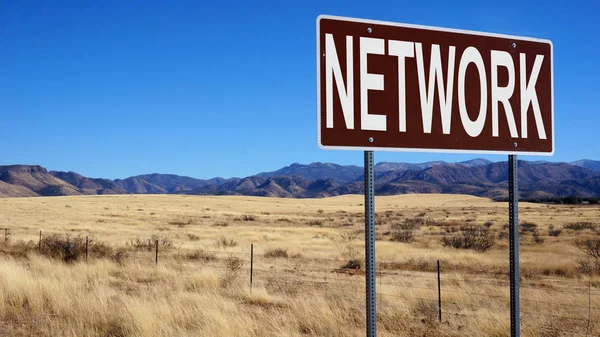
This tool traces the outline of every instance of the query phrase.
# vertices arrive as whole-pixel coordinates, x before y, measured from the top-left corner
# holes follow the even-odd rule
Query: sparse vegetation
[[[545,240],[541,237],[538,230],[536,229],[533,233],[533,239],[535,243],[540,244],[544,243]]]
[[[352,196],[311,200],[244,198],[243,205],[235,198],[206,198],[174,196],[115,196],[100,199],[100,207],[85,197],[27,199],[27,207],[19,200],[0,199],[0,214],[15,222],[13,237],[5,243],[0,237],[0,312],[3,316],[2,328],[9,336],[21,336],[13,329],[24,329],[34,336],[64,335],[65,330],[75,336],[134,336],[145,337],[174,336],[334,336],[358,336],[364,333],[364,300],[355,300],[364,290],[364,251],[361,198]],[[466,196],[432,195],[425,200],[405,195],[391,198],[378,196],[379,217],[388,222],[377,229],[376,238],[392,239],[398,231],[412,231],[414,242],[401,245],[386,241],[378,242],[377,259],[378,289],[378,329],[382,336],[504,336],[507,324],[506,300],[507,290],[506,261],[507,241],[499,242],[484,254],[476,254],[471,251],[444,249],[443,237],[461,237],[473,227],[500,238],[506,230],[501,228],[506,216],[506,206]],[[521,237],[523,299],[557,303],[551,309],[553,315],[579,319],[574,322],[555,319],[552,327],[584,335],[599,335],[598,326],[591,324],[587,332],[588,285],[594,287],[600,271],[593,256],[573,247],[573,242],[599,239],[594,229],[562,230],[562,224],[580,222],[596,223],[600,210],[597,206],[526,205],[521,210],[523,218],[539,225]],[[38,249],[39,227],[43,227],[46,239],[53,230],[75,238],[94,234],[110,244],[110,252],[101,257],[92,253],[90,263],[65,263],[62,257],[39,256]],[[418,299],[435,298],[437,258],[442,262],[442,296],[454,304],[444,307],[444,323],[437,324],[437,303]],[[523,337],[538,337],[549,325],[547,318],[530,315],[523,323]],[[159,249],[159,266],[154,263],[154,241],[149,248],[144,243],[156,232],[172,239],[171,249]],[[249,243],[255,243],[253,290],[249,291]],[[524,300],[527,312],[542,313],[550,309],[545,303]],[[260,225],[241,222],[244,213],[261,217]],[[591,321],[600,320],[596,309],[600,304],[592,297]],[[211,249],[222,238],[236,243]],[[140,249],[133,247],[130,238],[141,237]],[[212,220],[204,221],[192,209],[201,211]],[[349,219],[356,219],[354,227],[341,227]],[[31,209],[52,209],[52,213],[39,214]],[[309,226],[313,219],[321,220],[324,226]],[[320,207],[326,210],[320,217],[314,211]],[[417,217],[427,208],[427,217]],[[213,226],[220,221],[229,226]],[[109,205],[110,213],[101,209]],[[192,219],[193,231],[187,224]],[[574,306],[586,308],[573,311]]]
[[[563,229],[561,228],[555,228],[554,225],[549,225],[548,234],[550,236],[557,237],[562,233]]]
[[[214,223],[214,226],[221,227],[228,227],[229,225],[229,223],[222,221],[218,221]]]
[[[201,250],[196,250],[186,255],[187,259],[196,261],[207,262],[211,262],[217,260],[216,254],[212,252],[207,252],[203,250],[199,249]]]
[[[321,220],[315,220],[317,219],[308,221],[308,225],[311,226],[322,226],[324,222]]]
[[[358,259],[350,259],[346,264],[342,266],[342,270],[343,269],[360,270],[362,267],[362,261]]]
[[[524,233],[526,232],[533,233],[537,231],[537,224],[530,222],[524,222],[522,223],[521,224],[521,232]]]
[[[228,238],[224,236],[223,236],[218,239],[214,241],[214,244],[217,249],[223,249],[235,247],[239,244],[236,240]]]
[[[587,274],[600,274],[600,239],[586,239],[582,240],[576,240],[575,245],[590,258],[586,260],[582,259],[577,261],[577,270],[582,273]]]
[[[265,251],[264,256],[266,258],[288,258],[288,251],[287,249],[279,248],[275,248],[273,249],[272,249]]]
[[[341,253],[344,258],[352,260],[357,258],[360,254],[360,250],[354,243],[359,237],[359,231],[350,231],[348,232],[344,232],[340,234],[340,247]]]
[[[192,241],[196,241],[200,240],[200,236],[198,235],[189,233],[188,235],[187,233],[187,235],[191,242]]]
[[[155,250],[156,244],[158,242],[159,247],[166,248],[173,248],[173,239],[169,235],[161,234],[153,234],[150,238],[144,239],[137,237],[134,239],[129,241],[130,246],[136,250],[142,250],[151,251]]]
[[[597,225],[593,223],[589,222],[571,222],[573,223],[568,223],[564,225],[565,230],[566,229],[570,229],[576,231],[586,230],[590,230],[594,231],[597,229]]]
[[[422,218],[406,218],[403,223],[399,224],[395,224],[391,227],[398,229],[405,230],[415,230],[426,224],[426,221]]]
[[[460,249],[468,249],[480,252],[484,252],[491,248],[495,243],[495,234],[485,227],[475,226],[464,226],[459,233],[451,236],[446,236],[441,239],[444,246]]]
[[[86,247],[86,241],[84,237],[72,237],[55,234],[51,234],[42,238],[39,251],[42,255],[55,259],[60,259],[67,263],[80,261],[85,257]],[[112,256],[113,250],[109,245],[103,242],[88,238],[88,255],[91,255],[97,258],[107,258]]]
[[[414,231],[410,230],[399,230],[394,233],[393,234],[393,241],[401,242],[405,243],[409,243],[414,241]]]

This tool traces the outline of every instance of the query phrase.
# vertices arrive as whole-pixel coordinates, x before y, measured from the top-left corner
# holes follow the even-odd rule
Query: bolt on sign
[[[317,21],[317,50],[318,144],[324,149],[456,152],[552,155],[554,151],[553,97],[553,49],[551,41],[529,38],[328,16],[320,16]]]

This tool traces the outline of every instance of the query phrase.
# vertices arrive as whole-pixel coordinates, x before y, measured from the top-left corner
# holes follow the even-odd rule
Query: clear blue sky
[[[72,170],[91,177],[119,178],[151,172],[180,174],[203,178],[241,176],[276,169],[294,162],[306,163],[321,161],[362,165],[362,152],[319,150],[316,137],[315,19],[320,14],[327,14],[546,38],[554,42],[556,151],[554,157],[522,157],[526,159],[569,161],[585,158],[600,159],[599,46],[600,27],[598,21],[600,1],[578,1],[576,6],[565,1],[447,1],[246,1],[237,3],[224,1],[157,2],[147,1],[0,1],[0,109],[1,137],[0,164],[39,164],[53,170]],[[496,161],[505,160],[504,156],[451,155],[377,152],[375,161],[398,161],[419,162],[431,160],[457,161],[481,156]]]

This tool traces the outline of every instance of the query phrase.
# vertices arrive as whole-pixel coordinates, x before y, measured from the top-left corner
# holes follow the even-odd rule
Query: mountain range
[[[204,195],[240,195],[299,198],[332,196],[363,193],[363,168],[359,166],[315,162],[307,165],[296,163],[272,172],[265,172],[242,178],[214,178],[206,180],[169,174],[149,174],[114,180],[86,177],[74,172],[50,171],[40,165],[18,165],[0,166],[0,197],[18,197],[117,194],[181,194]],[[377,195],[390,195],[410,193],[446,193],[467,194],[498,199],[507,198],[508,166],[506,162],[493,162],[483,159],[474,159],[465,162],[451,163],[440,161],[422,163],[380,162],[375,167],[375,189]],[[587,197],[600,197],[600,161],[580,160],[569,163],[537,162],[519,161],[519,189],[521,198],[538,199],[570,196]]]

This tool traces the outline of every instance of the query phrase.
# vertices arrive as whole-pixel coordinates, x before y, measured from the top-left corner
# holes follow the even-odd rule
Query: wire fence
[[[155,240],[146,244],[141,248],[128,247],[126,260],[150,267],[177,262],[183,277],[191,277],[199,270],[212,270],[224,273],[233,273],[242,278],[247,277],[250,290],[258,287],[285,293],[301,293],[308,294],[312,291],[324,291],[330,296],[338,295],[346,302],[359,308],[365,305],[365,282],[364,273],[358,266],[347,266],[347,261],[340,259],[291,256],[286,252],[272,253],[257,253],[253,244],[242,251],[234,252],[226,249],[180,251],[168,248],[164,242]],[[487,320],[492,313],[508,319],[510,299],[508,275],[460,274],[450,270],[446,271],[439,262],[437,272],[390,269],[385,268],[386,263],[376,264],[378,310],[409,310],[433,320],[444,322],[464,322],[470,320]],[[544,276],[533,279],[523,278],[520,286],[522,328],[534,328],[548,335],[588,336],[600,336],[600,290],[592,282],[581,279],[562,279]],[[46,238],[64,235],[57,231],[41,231],[37,233],[0,228],[0,242],[6,245],[22,242],[32,249],[41,253]],[[84,251],[79,259],[90,262],[101,257],[88,236],[77,241]],[[64,250],[73,249],[69,244],[76,245],[75,241],[68,242]]]

